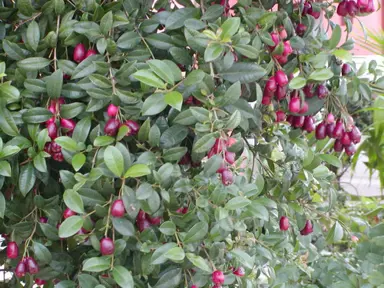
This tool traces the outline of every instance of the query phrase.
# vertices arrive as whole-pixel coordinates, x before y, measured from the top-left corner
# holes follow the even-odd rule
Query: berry
[[[51,103],[48,108],[48,109],[52,114],[56,114],[57,112],[56,106],[56,102],[55,101],[51,101]],[[47,120],[46,124],[48,122]]]
[[[292,115],[288,115],[287,120],[286,118],[287,122],[288,122],[292,125],[293,124],[294,116]]]
[[[220,166],[217,170],[216,172],[218,173],[222,173],[223,171],[228,169],[227,165],[225,161],[223,161]]]
[[[229,164],[233,164],[235,162],[236,154],[233,152],[225,151],[225,159]]]
[[[336,126],[334,122],[332,123],[330,123],[326,125],[326,133],[329,138],[333,138],[333,133],[335,126]]]
[[[342,66],[342,75],[345,76],[346,76],[350,74],[352,70],[351,66],[348,63],[344,63]]]
[[[310,9],[308,14],[310,14],[312,16],[316,19],[318,19],[320,17],[321,11],[322,10],[318,11],[320,10],[313,10],[313,7],[310,8],[312,9]]]
[[[349,146],[352,142],[350,138],[350,136],[348,132],[344,132],[340,140],[344,147],[345,146]]]
[[[287,86],[278,86],[277,89],[276,93],[275,93],[277,100],[281,100],[285,98],[286,98],[287,90]]]
[[[265,88],[267,90],[271,92],[275,92],[277,88],[277,85],[275,76],[271,76],[266,83]]]
[[[368,2],[370,1],[366,0],[357,0],[357,5],[359,9],[364,9],[368,8],[369,3]]]
[[[312,84],[308,84],[304,86],[303,91],[305,95],[307,98],[311,98],[315,95],[314,90],[314,85]]]
[[[119,218],[123,217],[126,211],[125,210],[124,204],[122,200],[121,199],[117,199],[112,203],[111,210],[111,215],[114,217]]]
[[[238,267],[235,271],[234,269],[233,274],[239,277],[243,277],[245,274],[245,270],[244,268],[240,266],[241,267]]]
[[[63,218],[66,219],[72,216],[78,215],[77,214],[77,213],[68,208],[67,207],[63,213]]]
[[[73,60],[78,63],[82,62],[85,58],[86,51],[85,48],[84,44],[80,43],[75,46],[73,54]]]
[[[132,136],[137,134],[140,128],[140,125],[136,122],[132,120],[127,120],[125,123],[125,124],[129,129],[128,133],[127,131],[127,136],[131,136],[132,134]]]
[[[313,132],[315,129],[314,120],[312,116],[307,116],[304,121],[303,130],[304,130],[309,133]]]
[[[6,250],[7,258],[10,259],[14,259],[18,257],[19,253],[19,249],[17,243],[12,241],[13,242],[8,242],[7,248]]]
[[[357,6],[356,2],[352,1],[348,1],[346,6],[348,13],[350,17],[355,17],[359,10],[358,6]]]
[[[139,212],[136,218],[136,221],[146,220],[147,219],[147,215],[143,210],[139,210]]]
[[[53,139],[57,138],[57,127],[55,123],[50,123],[47,125],[48,135],[51,139],[51,140],[55,140]]]
[[[276,112],[276,122],[281,122],[285,121],[286,117],[286,115],[283,111],[279,110],[277,111]]]
[[[51,150],[53,153],[57,153],[61,152],[61,146],[57,143],[55,142],[51,142]]]
[[[148,220],[144,219],[144,220],[137,221],[137,225],[140,232],[144,231],[145,230],[151,226],[151,224]]]
[[[326,126],[324,122],[322,122],[318,124],[316,128],[315,135],[316,139],[321,140],[325,138],[326,136]]]
[[[28,271],[31,275],[36,274],[39,272],[39,267],[37,263],[33,257],[28,257],[24,260],[26,261],[26,266]]]
[[[375,12],[374,1],[372,0],[368,0],[368,6],[366,7],[361,7],[360,10],[361,13],[371,13]]]
[[[226,144],[227,147],[230,147],[236,143],[237,141],[235,138],[231,137],[229,137]]]
[[[115,117],[117,115],[119,108],[120,107],[113,105],[115,104],[110,104],[107,109],[107,113],[109,117]]]
[[[162,220],[162,217],[158,216],[159,217],[151,217],[149,221],[152,225],[160,225]]]
[[[232,184],[233,182],[233,174],[231,170],[225,169],[225,170],[221,172],[221,180],[223,184],[223,185],[227,186]]]
[[[62,153],[60,152],[56,153],[55,152],[52,156],[52,158],[56,161],[60,162],[64,161],[64,157]]]
[[[85,55],[85,58],[83,59],[85,59],[93,55],[96,55],[97,53],[97,51],[93,49],[89,49],[89,51],[88,49]]]
[[[288,62],[288,57],[283,55],[275,55],[273,56],[278,62],[278,63],[282,65]]]
[[[15,274],[17,278],[21,278],[24,277],[27,271],[27,268],[25,263],[24,260],[21,260],[17,265],[15,269]]]
[[[335,123],[334,122],[335,119],[333,114],[331,113],[330,112],[327,116],[326,122],[329,124],[331,123]]]
[[[290,112],[295,114],[299,113],[301,104],[300,103],[300,98],[296,97],[295,97],[291,98],[291,99],[289,103],[289,106],[288,107]]]
[[[352,156],[356,151],[356,147],[353,143],[351,144],[350,145],[345,147],[344,150],[345,148],[345,152],[348,156]]]
[[[262,103],[264,105],[270,105],[272,101],[273,100],[269,97],[267,97],[263,96],[261,104]]]
[[[273,42],[274,42],[274,46],[268,46],[272,49],[273,49],[279,44],[280,38],[279,40],[279,36],[276,32],[272,32],[270,35]]]
[[[278,30],[280,39],[284,40],[285,39],[288,37],[287,32],[283,25],[281,25]]]
[[[115,249],[114,244],[111,238],[107,237],[104,237],[100,242],[100,251],[102,255],[111,255],[113,254]]]
[[[39,220],[40,223],[47,223],[48,222],[48,218],[46,217],[40,217]]]
[[[275,74],[275,78],[278,85],[281,86],[285,86],[287,85],[289,81],[288,82],[288,78],[284,71],[280,70],[278,70]]]
[[[293,123],[292,125],[294,126],[292,127],[299,128],[303,127],[305,119],[305,117],[303,116],[294,116]]]
[[[117,134],[120,123],[117,119],[112,118],[108,120],[104,128],[104,133],[109,136],[115,136]]]
[[[350,136],[350,138],[352,141],[352,142],[356,144],[360,142],[361,140],[361,133],[359,129],[355,126],[353,126],[351,131],[349,132]]]
[[[304,35],[307,29],[307,26],[305,24],[301,23],[299,23],[296,28],[296,31],[297,35],[302,36]]]
[[[337,120],[335,127],[332,134],[333,138],[338,139],[340,139],[342,136],[344,132],[344,125],[342,121],[341,120]]]
[[[290,226],[289,221],[289,220],[286,216],[282,216],[280,219],[279,223],[280,229],[280,230],[284,231],[288,230]]]
[[[189,165],[191,162],[191,155],[187,152],[180,160],[178,163],[181,165]]]
[[[320,84],[319,86],[318,84],[317,91],[317,95],[319,99],[323,99],[327,97],[329,92],[327,88],[324,84]]]
[[[351,237],[351,241],[355,243],[356,243],[360,240],[359,239],[357,236],[353,235]]]
[[[302,104],[301,108],[300,109],[299,114],[303,114],[307,112],[308,112],[309,107],[307,102],[305,100]]]
[[[313,232],[313,228],[312,223],[310,220],[306,220],[305,226],[304,227],[300,232],[301,235],[308,235],[312,233]]]
[[[284,41],[284,47],[283,56],[288,56],[293,53],[293,50],[289,41]]]
[[[334,151],[337,152],[342,152],[343,148],[344,148],[343,144],[342,144],[340,139],[337,139],[334,144]]]
[[[303,6],[302,15],[303,16],[304,16],[311,13],[308,13],[312,10],[312,6],[310,2],[306,1]]]
[[[347,6],[347,2],[346,0],[342,0],[344,1],[340,2],[337,8],[337,14],[340,16],[345,17],[348,13]]]
[[[184,102],[185,105],[193,105],[194,103],[194,97],[193,96],[189,96]]]
[[[223,284],[225,280],[225,276],[223,272],[221,270],[217,270],[212,273],[212,282],[215,284]]]
[[[75,121],[71,119],[67,119],[61,118],[60,121],[60,126],[66,130],[67,131],[73,131],[76,125],[76,122]]]
[[[35,280],[35,284],[40,286],[45,284],[46,282],[46,281],[42,279],[36,278]]]
[[[187,214],[188,212],[188,207],[181,207],[177,209],[176,212],[176,213],[183,214]]]

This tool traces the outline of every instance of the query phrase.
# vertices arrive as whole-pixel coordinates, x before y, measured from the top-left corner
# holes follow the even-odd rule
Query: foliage
[[[382,265],[382,223],[370,228],[356,217],[347,218],[336,209],[338,194],[334,170],[340,167],[344,151],[338,157],[330,150],[336,140],[295,129],[283,118],[276,122],[276,110],[282,115],[290,114],[293,126],[305,118],[309,124],[304,129],[310,132],[314,125],[334,115],[343,130],[339,138],[354,127],[346,106],[365,97],[371,99],[371,85],[377,82],[352,71],[341,76],[342,63],[354,66],[351,59],[352,40],[341,41],[341,27],[329,21],[332,32],[329,37],[316,20],[322,13],[329,19],[337,8],[329,3],[300,3],[279,0],[278,11],[271,11],[276,1],[240,1],[231,9],[224,0],[220,5],[204,0],[197,4],[187,0],[178,1],[185,8],[177,9],[166,1],[157,1],[155,5],[150,0],[86,1],[2,1],[0,30],[2,39],[0,99],[1,140],[0,145],[0,228],[7,238],[8,251],[2,251],[5,267],[14,273],[9,285],[19,287],[45,283],[43,287],[213,287],[256,287],[260,285],[271,287],[361,287],[376,287],[384,276]],[[351,230],[363,240],[352,263],[347,263],[336,253],[327,256],[349,242]],[[341,145],[348,154],[353,154],[354,143]],[[290,228],[278,225],[282,216],[288,217]],[[311,96],[304,91],[309,88],[323,91]]]

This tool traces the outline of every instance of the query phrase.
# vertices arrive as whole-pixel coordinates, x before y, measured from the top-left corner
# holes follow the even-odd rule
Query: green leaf
[[[187,49],[178,47],[173,47],[169,49],[169,52],[176,62],[183,65],[191,65],[192,63],[192,58]]]
[[[28,193],[33,187],[35,183],[36,179],[34,168],[31,162],[21,167],[20,171],[19,180],[19,189],[23,196],[26,196]]]
[[[94,65],[94,61],[98,61],[102,59],[103,59],[103,57],[99,55],[94,55],[87,58],[80,63],[75,69],[72,73],[71,80],[73,80],[85,77],[90,75],[96,72],[97,69],[95,63]]]
[[[22,114],[22,120],[27,123],[38,124],[45,122],[50,119],[53,115],[50,111],[45,108],[39,107],[34,107],[36,108],[31,108]]]
[[[256,59],[259,55],[260,51],[256,48],[250,45],[240,44],[236,45],[235,44],[234,48],[236,51],[242,55],[243,55],[250,59]]]
[[[186,7],[188,8],[181,8],[174,11],[167,19],[165,25],[167,30],[172,30],[180,28],[184,26],[185,19],[186,20],[191,18],[195,18],[199,16],[200,9],[192,8]]]
[[[59,69],[53,73],[45,79],[47,92],[48,96],[54,99],[56,99],[60,97],[63,83],[63,74],[61,70]]]
[[[211,149],[214,144],[216,140],[214,133],[209,134],[205,135],[204,136],[196,141],[193,146],[193,152],[198,153],[202,153],[206,152],[210,149]]]
[[[56,228],[49,224],[43,223],[39,223],[39,225],[44,234],[47,238],[47,239],[55,241],[61,239],[58,236]]]
[[[163,80],[169,84],[174,85],[174,81],[175,81],[172,73],[169,73],[169,68],[167,64],[160,60],[154,59],[147,61],[147,62],[152,71]]]
[[[224,97],[220,99],[220,106],[225,106],[233,104],[237,102],[241,95],[241,86],[240,82],[235,82],[235,83],[231,85],[225,93]]]
[[[340,26],[336,24],[334,28],[333,29],[331,38],[326,42],[329,50],[336,48],[339,43],[341,39],[342,34]]]
[[[29,51],[26,50],[19,47],[18,44],[14,43],[11,42],[5,39],[2,41],[3,47],[3,49],[8,57],[13,60],[17,60],[18,61],[23,59],[27,56],[29,55]]]
[[[230,252],[239,262],[240,263],[249,269],[253,269],[254,263],[254,257],[249,256],[247,253],[238,248],[231,250]]]
[[[47,167],[45,158],[46,152],[40,151],[33,159],[33,163],[35,168],[39,171],[43,173],[46,173],[47,171]]]
[[[124,169],[124,160],[123,156],[119,150],[115,147],[113,146],[108,146],[104,152],[104,161],[109,170],[113,172],[117,177],[121,177],[123,173]]]
[[[213,42],[209,44],[205,51],[204,56],[204,60],[207,62],[211,62],[217,60],[223,54],[224,50],[224,46],[223,46],[219,43]]]
[[[101,75],[95,74],[89,76],[89,80],[95,85],[100,88],[108,88],[112,87],[112,85],[111,80],[110,80],[106,77]]]
[[[150,118],[147,118],[145,122],[142,124],[138,133],[138,140],[142,142],[144,142],[148,140],[150,128]]]
[[[149,35],[145,38],[148,43],[156,48],[163,50],[168,50],[173,47],[174,47],[174,44],[172,38],[168,34],[162,33],[155,33],[157,34],[153,34]]]
[[[97,136],[94,141],[93,145],[96,146],[106,146],[111,144],[116,140],[113,137],[109,136]]]
[[[185,257],[185,253],[183,249],[179,247],[174,247],[167,251],[164,255],[164,257],[175,262],[182,261]]]
[[[138,33],[134,31],[129,31],[121,35],[116,44],[121,49],[125,49],[129,50],[130,49],[134,49],[141,41],[141,39]]]
[[[70,280],[65,280],[61,281],[55,285],[55,288],[74,288],[76,287],[76,283]]]
[[[338,167],[336,168],[341,168],[342,164],[341,160],[337,157],[333,155],[329,154],[320,154],[319,157],[322,160],[333,166]]]
[[[188,133],[188,128],[184,126],[176,124],[172,126],[165,131],[163,133],[160,138],[160,147],[167,149],[175,146],[179,144],[187,137]]]
[[[51,60],[49,59],[44,58],[40,57],[31,57],[26,59],[18,61],[17,64],[18,67],[26,71],[35,71],[40,70],[44,68],[50,64]]]
[[[185,86],[189,86],[198,84],[202,82],[205,76],[206,75],[204,71],[200,70],[194,70],[190,73],[189,73],[183,82]]]
[[[32,21],[29,25],[27,29],[26,36],[27,44],[35,51],[36,51],[40,40],[40,31],[38,23],[34,21]]]
[[[135,164],[129,168],[126,172],[124,176],[124,178],[135,178],[145,176],[151,174],[151,170],[150,169],[147,165],[143,164]]]
[[[3,219],[4,219],[5,212],[6,208],[6,201],[4,196],[3,193],[0,192],[0,218]]]
[[[141,82],[149,86],[157,88],[161,88],[165,89],[166,85],[162,80],[151,71],[147,70],[140,70],[135,73],[132,76]]]
[[[164,234],[169,236],[173,235],[176,231],[176,227],[174,223],[170,221],[165,221],[159,228],[160,232]]]
[[[143,104],[142,109],[142,114],[145,115],[152,116],[150,115],[155,115],[161,112],[167,107],[167,103],[165,103],[165,98],[164,94],[155,93],[157,94],[153,94],[146,99]]]
[[[82,214],[80,213],[84,213],[84,206],[83,201],[79,193],[72,189],[66,189],[63,195],[63,199],[67,207],[71,209],[73,211]]]
[[[20,96],[20,94],[19,90],[15,87],[10,85],[10,82],[8,82],[0,84],[0,98],[2,99],[9,100],[13,102],[19,100]]]
[[[16,125],[15,121],[12,116],[8,109],[2,105],[0,105],[0,127],[3,132],[8,135],[14,137],[18,135],[19,133],[18,129]]]
[[[133,278],[131,274],[125,267],[121,266],[115,266],[113,270],[112,269],[112,274],[113,278],[120,287],[125,288],[134,288],[135,285],[134,284]]]
[[[247,212],[253,216],[253,217],[267,221],[269,220],[269,214],[267,209],[261,204],[256,201],[252,201],[251,205],[248,205],[247,208]]]
[[[201,20],[205,20],[209,21],[212,20],[212,21],[217,19],[218,18],[222,15],[224,11],[224,7],[221,5],[215,4],[210,6],[209,6],[202,17],[201,16]]]
[[[319,69],[312,72],[309,77],[310,80],[321,81],[325,81],[333,77],[334,75],[330,68],[324,68],[323,69]]]
[[[248,83],[255,82],[261,78],[266,75],[267,71],[265,69],[258,65],[254,63],[243,63],[239,62],[241,63],[235,63],[228,69],[220,73],[219,73],[223,79],[233,83],[239,81],[242,83]]]
[[[85,111],[85,104],[84,104],[80,102],[75,102],[68,104],[64,104],[60,106],[60,116],[63,118],[67,119],[71,119],[77,116],[83,112]]]
[[[78,148],[76,141],[71,138],[71,137],[66,136],[62,136],[55,139],[55,142],[59,144],[62,148],[71,152],[77,152]]]
[[[353,59],[352,55],[349,51],[342,49],[338,49],[334,51],[333,50],[332,54],[341,60],[345,61],[346,62],[351,62]]]
[[[230,40],[231,37],[236,34],[239,29],[240,25],[240,18],[238,17],[230,17],[232,18],[228,18],[221,26],[222,32],[220,36],[220,38],[226,41]]]
[[[173,148],[164,150],[163,157],[164,160],[169,162],[173,162],[173,161],[177,162],[178,161],[184,156],[188,149],[187,147],[175,147]]]
[[[4,161],[0,161],[0,175],[6,177],[11,177],[11,167],[9,163],[10,162]]]
[[[84,222],[84,218],[81,216],[71,216],[63,221],[60,226],[59,228],[59,232],[58,234],[60,238],[67,238],[72,236],[78,232],[82,227]],[[83,268],[84,271],[89,271],[91,270],[86,270]],[[95,271],[93,272],[97,272],[99,271]]]
[[[86,156],[82,153],[77,153],[79,154],[74,155],[72,159],[72,165],[75,171],[79,171],[84,164],[86,160]]]
[[[112,223],[115,230],[120,234],[127,237],[131,237],[135,235],[135,229],[132,223],[127,219],[123,217],[124,218],[118,218],[112,217]]]
[[[226,123],[225,128],[231,130],[235,129],[236,128],[240,125],[242,119],[241,114],[238,109],[234,111]]]
[[[182,279],[182,271],[180,268],[176,268],[176,269],[169,270],[161,276],[161,277],[154,287],[155,288],[174,288],[179,287],[179,285]]]
[[[32,16],[32,14],[34,11],[34,9],[32,5],[30,0],[20,0],[16,2],[16,6],[20,12],[26,16]]]
[[[50,252],[46,246],[42,244],[35,241],[33,243],[33,248],[34,254],[37,259],[39,263],[45,264],[49,264],[51,262],[52,258],[52,256]]]
[[[329,244],[336,243],[342,240],[344,234],[342,226],[336,221],[334,225],[332,227],[327,236],[327,239],[326,239]]]
[[[80,288],[95,288],[99,283],[99,281],[94,277],[88,274],[78,274],[77,279],[78,277]]]
[[[184,241],[183,241],[185,244],[190,243],[201,241],[205,237],[208,232],[208,224],[204,222],[200,222],[196,224],[187,232],[187,233],[184,238]]]
[[[83,264],[83,271],[92,272],[101,272],[106,270],[110,268],[110,263],[111,259],[108,257],[93,257],[85,260],[85,261]],[[73,218],[71,217],[66,220]]]
[[[113,15],[112,11],[110,11],[104,15],[101,19],[100,24],[100,29],[102,33],[106,36],[107,36],[109,32],[112,28],[113,22]]]
[[[245,198],[241,196],[239,196],[234,198],[233,198],[229,200],[225,206],[226,209],[230,210],[234,210],[243,208],[251,204],[251,202],[250,200]]]
[[[212,273],[212,269],[211,268],[205,259],[201,257],[191,253],[187,253],[186,255],[188,259],[193,265],[206,272],[211,273]]]
[[[293,78],[289,83],[289,88],[292,89],[298,89],[303,88],[306,84],[306,79],[302,77],[298,77],[300,76]]]
[[[151,264],[156,265],[162,264],[166,262],[167,260],[168,259],[164,256],[166,252],[173,248],[177,247],[177,245],[178,244],[170,242],[172,243],[167,243],[163,245],[156,249],[151,258]]]
[[[37,138],[38,150],[41,151],[43,150],[46,143],[47,142],[49,141],[48,131],[46,128],[42,130],[39,133]]]
[[[159,146],[160,142],[160,140],[161,132],[159,128],[155,123],[150,129],[148,137],[148,141],[149,143],[152,147],[156,147]]]
[[[77,123],[73,133],[72,138],[73,139],[78,142],[85,142],[89,134],[89,133],[91,126],[91,121],[89,117],[87,117],[82,119]],[[113,142],[113,138],[111,137],[112,138],[112,142],[111,143]],[[105,136],[108,137],[110,136]]]

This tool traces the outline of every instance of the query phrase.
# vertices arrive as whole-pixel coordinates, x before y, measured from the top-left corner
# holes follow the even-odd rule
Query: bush
[[[223,0],[220,5],[204,0],[196,5],[187,0],[177,1],[186,7],[179,9],[165,1],[134,0],[102,1],[20,1],[4,1],[0,13],[5,22],[0,23],[2,43],[0,121],[1,125],[0,200],[1,231],[6,234],[7,249],[2,252],[6,269],[14,272],[9,285],[30,287],[33,283],[47,287],[223,287],[257,287],[261,285],[273,287],[356,287],[365,283],[376,285],[384,274],[374,267],[383,256],[379,248],[372,250],[370,238],[382,235],[379,224],[374,233],[361,218],[344,215],[336,209],[338,193],[334,171],[342,165],[340,159],[353,155],[361,136],[346,108],[347,103],[357,103],[363,97],[371,98],[370,81],[352,63],[353,38],[342,42],[341,27],[328,20],[335,13],[337,4],[308,2],[297,4],[287,1],[258,1],[242,0],[232,8]],[[371,1],[341,1],[337,12],[345,17],[349,33],[351,28],[351,18],[372,13]],[[357,241],[351,230],[366,241],[355,262],[347,263],[333,250],[347,251]],[[322,14],[328,22],[329,38],[318,20]],[[368,73],[376,74],[375,65],[371,62]]]

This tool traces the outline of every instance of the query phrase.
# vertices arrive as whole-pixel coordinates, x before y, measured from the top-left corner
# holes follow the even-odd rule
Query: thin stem
[[[25,20],[21,21],[20,23],[15,25],[15,27],[14,31],[15,31],[21,26],[26,23],[30,21],[32,21],[37,18],[43,13],[41,12],[38,13],[34,16]]]
[[[153,53],[148,44],[144,38],[141,34],[138,28],[136,26],[135,28],[136,32],[137,32],[141,39],[144,44],[151,55],[152,59],[156,59]]]
[[[58,70],[57,69],[57,49],[56,46],[53,50],[54,57],[53,61],[54,59],[54,71]],[[60,24],[60,15],[57,16],[56,33],[56,37],[58,37]]]
[[[108,209],[108,213],[107,218],[106,228],[105,231],[104,236],[107,237],[109,226],[110,217],[111,213],[111,205]],[[112,196],[111,194],[110,199],[108,203],[111,203],[112,201],[113,194]]]
[[[106,54],[109,65],[109,73],[112,85],[112,91],[113,95],[116,95],[116,93],[115,80],[113,75],[111,61],[110,63],[109,53]]]
[[[216,268],[209,255],[205,248],[206,247],[203,247],[203,251],[204,251],[207,257],[207,258],[213,269],[214,270],[216,270]]]

